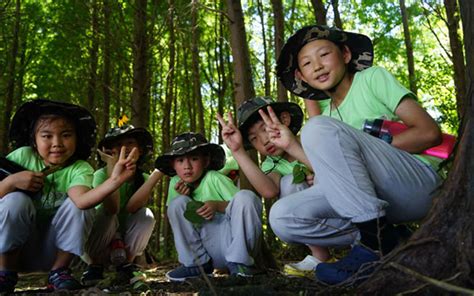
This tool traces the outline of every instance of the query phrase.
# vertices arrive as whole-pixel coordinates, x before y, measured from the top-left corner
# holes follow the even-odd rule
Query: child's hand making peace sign
[[[243,148],[243,141],[241,133],[234,123],[234,120],[231,113],[229,111],[227,117],[227,123],[224,119],[220,114],[217,114],[217,118],[222,128],[222,132],[221,132],[223,140],[227,146],[231,151],[231,152],[235,152]]]
[[[113,168],[110,178],[114,178],[118,179],[122,181],[126,181],[134,175],[136,168],[136,163],[139,157],[139,152],[137,148],[133,148],[131,152],[126,157],[126,147],[122,146],[120,152],[118,159],[116,163]]]
[[[285,124],[281,123],[278,117],[270,106],[267,107],[268,116],[262,108],[258,111],[265,124],[266,131],[269,133],[270,141],[278,147],[286,151],[290,148],[290,146],[294,144],[299,144],[296,138],[289,128]]]

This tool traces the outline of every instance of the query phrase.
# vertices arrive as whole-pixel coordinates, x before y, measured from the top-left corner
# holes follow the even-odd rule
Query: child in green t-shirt
[[[7,159],[25,168],[25,170],[9,175],[0,182],[0,226],[0,293],[13,292],[18,278],[17,271],[49,270],[48,289],[78,289],[82,286],[72,276],[69,267],[74,255],[82,256],[85,242],[91,229],[94,210],[92,208],[101,202],[134,174],[138,154],[136,148],[126,156],[123,148],[109,177],[102,185],[92,189],[93,169],[86,161],[95,142],[95,122],[91,114],[85,109],[79,106],[67,103],[39,99],[24,103],[13,117],[10,129],[10,138],[16,150],[7,155]],[[28,191],[34,198],[23,192]]]
[[[269,107],[268,114],[260,111],[270,134],[271,142],[308,166],[313,168],[317,184],[292,196],[273,205],[270,221],[276,232],[285,233],[284,240],[299,242],[315,242],[330,246],[342,242],[334,240],[353,228],[357,229],[360,237],[346,257],[334,263],[320,263],[316,268],[316,279],[327,284],[337,284],[368,275],[374,268],[367,268],[358,273],[361,267],[370,265],[392,250],[399,241],[393,224],[420,220],[428,213],[433,195],[441,180],[436,171],[437,160],[416,154],[441,143],[441,133],[435,121],[416,101],[415,95],[399,83],[390,73],[379,67],[372,67],[373,57],[373,47],[370,38],[364,35],[318,25],[303,27],[290,37],[282,49],[277,65],[277,75],[286,88],[313,106],[321,99],[322,116],[312,116],[302,129],[301,144],[291,133]],[[406,130],[383,140],[362,131],[364,121],[381,117],[393,120],[400,120],[408,126]],[[328,229],[326,223],[327,219],[348,223],[346,228]],[[290,229],[287,224],[288,220],[299,225]]]
[[[147,245],[153,230],[155,220],[152,211],[146,207],[152,190],[163,174],[156,169],[151,175],[143,172],[143,166],[148,156],[152,153],[153,143],[151,134],[145,128],[136,128],[131,125],[123,124],[110,129],[99,143],[99,155],[105,166],[94,173],[93,187],[99,186],[108,179],[117,160],[121,147],[126,147],[126,155],[135,148],[140,152],[135,173],[118,189],[110,194],[98,208],[96,213],[94,225],[86,246],[86,254],[85,259],[90,264],[81,279],[82,284],[86,286],[96,285],[103,278],[104,265],[111,263],[115,265],[120,281],[132,284],[143,279],[145,275],[139,271],[139,267],[133,263],[136,256],[142,254]]]
[[[291,194],[307,188],[313,184],[313,172],[306,171],[304,179],[296,182],[293,173],[295,167],[299,166],[302,173],[306,170],[305,166],[283,150],[272,144],[263,121],[258,111],[270,105],[275,111],[280,120],[296,135],[301,127],[303,120],[303,112],[297,104],[289,102],[274,102],[270,97],[256,97],[242,103],[238,109],[238,129],[234,123],[230,112],[227,123],[219,113],[217,117],[222,127],[222,138],[231,151],[239,166],[257,192],[265,198],[283,198]],[[305,258],[301,262],[284,265],[284,270],[288,275],[306,276],[312,273],[317,264],[329,260],[329,254],[327,248],[312,245],[308,245],[312,253]],[[259,168],[247,153],[246,149],[255,148],[265,159]]]
[[[214,268],[223,268],[227,267],[231,275],[242,276],[252,276],[254,269],[254,261],[252,254],[256,249],[262,230],[261,218],[262,206],[260,199],[252,192],[248,190],[239,190],[230,179],[217,171],[223,167],[225,160],[224,150],[218,145],[207,142],[204,136],[198,133],[187,132],[177,136],[172,142],[169,150],[157,158],[155,165],[160,171],[172,177],[170,181],[167,203],[168,207],[167,212],[173,232],[179,262],[183,264],[165,275],[170,281],[183,281],[188,278],[201,276],[200,266],[206,274],[211,274]]]

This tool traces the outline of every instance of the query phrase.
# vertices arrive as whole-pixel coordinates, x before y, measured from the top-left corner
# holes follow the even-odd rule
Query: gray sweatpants
[[[19,192],[11,192],[0,199],[0,253],[4,253],[21,248],[20,263],[19,261],[20,271],[26,271],[49,270],[52,266],[55,260],[57,251],[59,249],[79,256],[83,254],[83,247],[92,227],[94,209],[86,210],[79,210],[72,201],[68,198],[64,201],[48,225],[36,225],[36,210],[30,197],[23,193]]]
[[[216,213],[211,221],[206,221],[200,228],[194,227],[192,223],[185,219],[183,215],[185,211],[187,202],[192,199],[187,196],[181,195],[175,198],[170,202],[167,212],[173,232],[175,244],[177,250],[179,262],[186,266],[194,266],[206,263],[212,258],[213,264],[215,268],[224,268],[227,262],[241,263],[247,265],[254,265],[254,260],[252,254],[255,250],[262,232],[262,225],[261,221],[262,205],[261,200],[252,191],[246,190],[240,190],[229,203],[224,213]]]
[[[277,235],[284,241],[325,246],[346,245],[352,243],[357,235],[357,231],[352,223],[364,222],[385,215],[390,223],[399,223],[418,220],[425,216],[431,205],[431,198],[441,179],[433,169],[410,154],[394,147],[385,142],[335,119],[324,116],[317,116],[310,119],[302,131],[302,142],[303,148],[315,172],[315,185],[305,190],[298,192],[276,202],[270,210],[270,224]]]
[[[85,247],[86,254],[82,259],[88,263],[104,264],[109,262],[110,252],[109,246],[119,228],[119,220],[117,215],[108,215],[103,208],[97,210],[92,230]],[[127,216],[125,224],[125,231],[123,239],[126,246],[127,252],[130,256],[138,256],[142,254],[145,249],[152,234],[155,223],[154,215],[150,209],[146,208],[142,208],[136,212]]]

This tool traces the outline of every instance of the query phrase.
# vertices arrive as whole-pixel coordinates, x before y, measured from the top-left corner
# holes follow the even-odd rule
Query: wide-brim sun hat
[[[277,63],[276,69],[278,78],[287,89],[292,93],[305,99],[316,100],[328,99],[328,95],[322,91],[313,88],[303,81],[295,76],[295,72],[298,68],[298,54],[302,47],[308,43],[315,40],[324,39],[331,41],[337,44],[343,44],[348,46],[351,52],[352,56],[349,64],[353,71],[360,71],[372,66],[373,62],[373,44],[369,37],[365,35],[351,32],[343,31],[335,27],[329,27],[321,25],[312,25],[304,27],[299,30],[289,38],[281,50]]]
[[[155,163],[155,167],[164,173],[169,176],[175,176],[176,172],[172,165],[172,160],[178,156],[182,156],[192,152],[196,152],[200,150],[208,152],[210,160],[207,170],[219,170],[224,166],[226,158],[224,149],[220,146],[213,143],[209,143],[203,135],[199,133],[188,132],[179,135],[174,138],[168,151],[156,159]]]
[[[62,102],[43,99],[36,99],[25,103],[18,108],[11,122],[9,132],[9,138],[12,143],[14,149],[25,146],[31,146],[34,144],[33,129],[38,118],[42,115],[55,115],[62,116],[72,121],[75,125],[77,142],[74,156],[78,159],[86,160],[90,155],[96,139],[96,123],[94,118],[90,112],[85,108],[78,105]]]
[[[145,156],[153,152],[153,139],[151,134],[144,128],[135,128],[133,125],[125,124],[124,125],[112,127],[112,128],[108,130],[104,137],[99,143],[98,147],[101,149],[105,147],[110,149],[114,142],[118,139],[125,137],[130,137],[136,139],[139,145],[143,150],[141,155]]]
[[[252,125],[261,118],[260,114],[257,112],[261,109],[266,109],[267,106],[271,106],[274,111],[277,115],[284,111],[290,112],[291,120],[289,129],[296,135],[301,128],[303,121],[304,115],[302,110],[298,104],[290,102],[275,102],[271,97],[256,97],[245,101],[238,107],[237,116],[238,126],[243,138],[244,148],[248,150],[252,148],[252,144],[248,140],[248,131],[251,126]]]

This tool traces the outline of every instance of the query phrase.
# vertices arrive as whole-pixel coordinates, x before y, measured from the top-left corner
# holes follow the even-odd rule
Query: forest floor
[[[134,289],[128,285],[121,286],[112,284],[116,273],[112,271],[105,272],[106,279],[98,284],[96,287],[73,291],[61,291],[49,292],[46,290],[47,280],[47,273],[40,273],[20,274],[20,278],[15,291],[15,295],[138,295],[171,295],[175,296],[202,295],[243,295],[248,296],[259,295],[298,295],[333,294],[335,291],[317,284],[314,280],[307,278],[291,278],[286,276],[277,270],[268,270],[250,278],[232,277],[225,274],[216,274],[212,277],[206,278],[198,278],[186,281],[182,283],[175,283],[167,281],[165,273],[176,266],[176,263],[159,264],[150,265],[143,271],[147,274],[146,284],[139,289]],[[79,279],[81,275],[82,269],[74,268],[74,275]],[[339,289],[338,294],[342,293]]]

